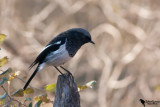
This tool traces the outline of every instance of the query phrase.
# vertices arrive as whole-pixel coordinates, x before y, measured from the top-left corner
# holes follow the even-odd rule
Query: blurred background
[[[48,42],[59,33],[71,28],[80,27],[88,30],[91,34],[92,38],[96,45],[88,44],[84,45],[78,52],[74,58],[63,66],[71,71],[74,76],[77,83],[82,85],[92,80],[98,81],[93,89],[87,89],[80,92],[81,100],[81,107],[142,107],[142,105],[139,101],[139,99],[160,101],[160,33],[160,0],[0,0],[0,33],[8,35],[2,46],[2,50],[0,52],[0,58],[7,55],[9,58],[9,62],[3,68],[11,67],[15,71],[21,71],[20,78],[26,81],[32,73],[35,68],[30,71],[28,69],[29,66],[34,60]],[[37,88],[44,88],[47,84],[56,83],[57,77],[59,74],[53,67],[49,67],[38,73],[32,81],[30,85]],[[11,92],[19,89],[23,87],[24,83],[18,79],[14,79],[11,84]],[[52,107],[52,104],[44,104],[43,107]],[[53,100],[55,96],[51,94],[49,97]],[[159,107],[160,105],[152,105],[152,107]],[[37,90],[34,94],[40,94]]]

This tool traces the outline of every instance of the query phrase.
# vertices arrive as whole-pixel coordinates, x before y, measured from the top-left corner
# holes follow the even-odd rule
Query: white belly
[[[66,44],[65,44],[61,46],[60,46],[58,50],[53,52],[48,55],[48,57],[46,57],[47,64],[50,65],[55,66],[59,66],[65,63],[71,59],[73,57],[70,57],[68,51],[66,49]]]

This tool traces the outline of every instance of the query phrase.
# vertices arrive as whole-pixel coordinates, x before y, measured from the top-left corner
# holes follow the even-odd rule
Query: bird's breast
[[[70,57],[68,51],[66,49],[66,44],[64,44],[60,46],[58,50],[55,51],[50,53],[45,59],[48,65],[57,66],[59,66],[65,63],[71,59],[73,57]]]

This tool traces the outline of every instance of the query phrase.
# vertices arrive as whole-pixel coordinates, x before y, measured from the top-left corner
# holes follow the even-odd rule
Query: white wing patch
[[[47,45],[42,51],[43,51],[49,47],[53,45],[53,44],[50,44],[51,45]],[[62,41],[59,41],[55,43],[54,44],[58,44],[57,45],[62,43],[60,42]]]
[[[43,51],[49,47],[53,45],[51,44],[49,45],[48,45],[41,51]]]
[[[57,44],[57,45],[62,43],[60,42],[62,41],[59,41],[53,44]]]

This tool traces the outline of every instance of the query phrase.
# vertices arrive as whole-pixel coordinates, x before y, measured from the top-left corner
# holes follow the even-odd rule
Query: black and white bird
[[[31,81],[38,71],[41,71],[44,67],[49,65],[50,66],[54,66],[62,75],[62,73],[57,67],[59,66],[66,71],[68,72],[70,72],[61,66],[61,65],[65,63],[71,59],[77,52],[80,48],[80,47],[86,43],[91,42],[89,43],[96,44],[92,41],[90,33],[86,30],[81,28],[73,28],[68,30],[64,32],[63,32],[58,35],[52,40],[46,46],[38,56],[35,60],[30,66],[29,68],[31,69],[34,65],[38,64],[37,68],[36,69],[31,76],[25,85],[23,89],[25,90],[28,86]]]

